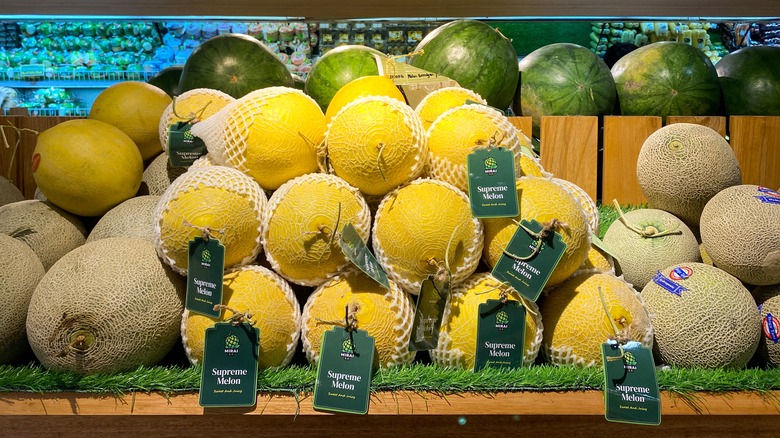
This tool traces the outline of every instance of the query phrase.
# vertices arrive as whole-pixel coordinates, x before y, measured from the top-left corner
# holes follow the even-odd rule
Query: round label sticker
[[[763,321],[763,331],[765,336],[774,343],[777,344],[780,340],[780,321],[775,317],[771,314],[767,314]]]
[[[688,267],[676,267],[671,271],[669,275],[672,280],[682,280],[688,278],[692,275],[692,269]]]

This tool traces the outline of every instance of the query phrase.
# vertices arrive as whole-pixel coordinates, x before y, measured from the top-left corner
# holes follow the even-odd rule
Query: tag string
[[[505,136],[499,131],[495,131],[491,137],[487,140],[486,148],[490,151],[494,147],[499,144],[504,140]],[[476,143],[478,147],[485,143],[483,140],[478,140]],[[498,139],[498,137],[500,134],[502,138]]]
[[[359,305],[356,303],[351,303],[345,306],[345,316],[344,321],[340,321],[324,320],[319,318],[315,318],[318,322],[331,325],[343,327],[346,331],[350,333],[358,328],[357,316],[356,315],[359,310]]]
[[[536,312],[532,310],[526,298],[515,289],[511,285],[509,282],[505,281],[492,288],[485,291],[475,293],[475,295],[483,295],[499,289],[499,299],[504,305],[508,301],[509,295],[512,293],[519,303],[525,308],[527,312],[535,316],[538,316]]]
[[[12,149],[11,157],[9,159],[9,167],[6,176],[9,181],[12,180],[11,175],[16,155],[22,140],[22,132],[29,132],[35,135],[40,135],[38,131],[28,128],[19,128],[9,121],[6,125],[0,126],[0,135],[2,138],[5,148]],[[14,145],[12,148],[5,132],[5,128],[10,128],[16,132],[16,140]]]
[[[177,97],[175,95],[172,100],[172,112],[174,116],[181,120],[186,120],[186,123],[193,124],[198,122],[202,119],[200,119],[207,108],[212,102],[210,99],[201,109],[196,112],[191,112],[188,117],[183,117],[177,113],[176,108]]]
[[[645,227],[644,229],[628,221],[620,205],[616,199],[613,199],[613,204],[619,215],[619,220],[630,230],[645,238],[650,238],[661,237],[673,234],[683,234],[679,229],[679,222],[675,227],[659,232],[655,227],[651,226]]]
[[[213,307],[213,311],[218,311],[227,310],[233,313],[230,318],[225,319],[225,321],[229,321],[234,327],[242,323],[247,323],[253,326],[256,324],[256,321],[252,320],[253,316],[248,310],[244,312],[240,312],[228,306],[220,304],[218,304]]]
[[[219,237],[213,234],[215,233],[219,235],[223,237],[228,228],[224,227],[219,229],[214,229],[210,227],[206,226],[201,227],[195,225],[184,219],[183,221],[183,225],[188,227],[195,228],[201,231],[203,239],[208,242],[210,238],[214,238]]]
[[[516,225],[521,228],[532,237],[536,244],[531,254],[525,257],[516,255],[511,253],[505,248],[502,249],[502,253],[516,260],[523,261],[529,260],[536,256],[540,252],[543,240],[549,235],[549,233],[557,228],[568,228],[568,224],[560,221],[556,218],[544,223],[542,228],[538,233],[534,232],[520,222],[513,219]]]

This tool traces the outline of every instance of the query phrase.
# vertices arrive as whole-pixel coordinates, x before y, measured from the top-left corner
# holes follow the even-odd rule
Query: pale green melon
[[[15,202],[21,201],[25,199],[23,194],[14,184],[4,177],[0,177],[0,206]]]
[[[166,151],[156,157],[146,168],[143,173],[141,184],[137,195],[162,195],[165,191],[176,178],[188,170],[188,168],[182,167],[175,167],[171,166]]]
[[[780,367],[780,284],[768,286],[761,286],[753,290],[752,294],[759,306],[762,325],[762,334],[760,343],[758,349],[758,354],[770,367]]]
[[[86,241],[89,242],[109,237],[135,237],[154,242],[153,213],[161,196],[153,195],[146,195],[128,199],[110,210],[98,221],[91,231]]]

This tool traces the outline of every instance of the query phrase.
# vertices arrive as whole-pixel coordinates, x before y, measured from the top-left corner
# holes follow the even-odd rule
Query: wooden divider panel
[[[743,184],[754,184],[768,187],[774,190],[780,189],[780,116],[730,116],[730,142],[741,168]]]
[[[546,116],[541,118],[540,145],[540,154],[543,167],[557,178],[561,178],[574,183],[583,189],[595,200],[597,199],[598,171],[598,116]]]
[[[507,118],[515,127],[519,131],[523,133],[524,135],[530,139],[532,138],[532,117],[528,116],[511,116]]]
[[[726,118],[722,116],[668,116],[666,123],[667,125],[675,123],[686,123],[697,124],[709,127],[717,132],[722,136],[725,137],[727,133],[727,129]]]
[[[652,133],[661,128],[662,124],[661,117],[651,116],[604,116],[604,142],[602,168],[602,203],[607,204],[611,203],[613,199],[617,199],[621,204],[638,204],[647,202],[637,180],[637,161],[639,153],[644,142]]]

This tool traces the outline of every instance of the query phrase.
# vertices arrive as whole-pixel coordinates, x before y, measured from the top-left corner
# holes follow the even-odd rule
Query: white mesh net
[[[200,88],[187,91],[176,97],[163,112],[158,127],[160,140],[163,150],[167,152],[168,146],[169,129],[172,124],[197,118],[198,121],[202,121],[215,114],[226,105],[236,100],[222,91],[211,89]],[[199,108],[189,109],[188,101],[192,101],[203,102]]]
[[[600,217],[596,203],[585,190],[573,182],[564,179],[552,177],[552,181],[565,189],[581,204],[589,225],[591,232],[598,235],[599,231],[599,223]]]

